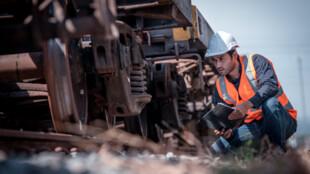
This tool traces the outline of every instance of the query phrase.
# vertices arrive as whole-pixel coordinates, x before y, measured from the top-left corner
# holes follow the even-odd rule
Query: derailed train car
[[[68,1],[56,0],[8,1],[0,2],[0,33],[1,37],[0,60],[0,128],[52,131],[84,135],[94,135],[99,130],[114,127],[121,127],[128,131],[156,141],[160,141],[164,132],[170,127],[182,130],[187,123],[209,110],[211,106],[211,91],[217,77],[213,72],[212,68],[204,56],[208,46],[207,42],[214,32],[199,11],[189,0],[98,0],[74,0]]]

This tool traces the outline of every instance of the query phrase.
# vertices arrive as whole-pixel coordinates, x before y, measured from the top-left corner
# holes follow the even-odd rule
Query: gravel
[[[165,173],[169,174],[202,173],[207,174],[212,172],[204,166],[210,163],[210,159],[201,157],[181,156],[177,156],[170,152],[166,154],[159,155],[146,152],[132,155],[133,154],[119,153],[112,153],[108,151],[108,149],[103,147],[98,153],[86,153],[82,152],[66,155],[62,153],[50,152],[44,152],[28,156],[24,156],[22,155],[11,158],[2,158],[0,165],[0,173],[3,174],[34,174],[41,173],[48,174],[52,173],[67,174],[134,174],[144,173],[151,174]]]

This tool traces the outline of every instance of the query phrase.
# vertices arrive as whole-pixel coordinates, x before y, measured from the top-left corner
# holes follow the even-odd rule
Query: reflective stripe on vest
[[[249,63],[248,64],[248,60],[247,56],[242,56],[243,60],[244,68],[246,75],[247,78],[250,83],[251,86],[254,91],[258,91],[260,88],[260,87],[256,79],[256,77],[254,77],[256,74],[254,67],[255,66],[250,66],[253,65],[252,59],[251,58]],[[255,73],[255,74],[253,73],[254,71]]]
[[[233,104],[236,105],[237,103],[238,102],[231,98],[231,97],[228,93],[226,86],[226,84],[224,76],[220,76],[219,81],[219,85],[221,90],[222,96],[224,99],[224,100],[229,101],[229,104]]]
[[[240,89],[236,90],[232,83],[228,81],[226,77],[222,76],[217,80],[216,87],[218,92],[220,96],[225,102],[229,104],[238,105],[249,99],[254,96],[248,96],[256,92],[260,89],[260,85],[258,83],[256,73],[253,62],[252,58],[253,54],[248,57],[246,56],[241,56],[240,62],[242,67],[242,72],[245,76],[241,74],[240,80],[240,84],[248,86],[241,89],[249,91],[247,92],[243,91],[239,91]],[[288,99],[285,94],[282,87],[278,80],[278,92],[275,96],[281,104],[290,114],[296,121],[297,111],[293,107]],[[254,120],[260,120],[263,116],[262,109],[261,105],[259,109],[251,108],[248,111],[248,115],[245,119],[244,122],[248,123]],[[239,96],[244,97],[242,101],[239,101]],[[272,63],[267,59],[265,60],[268,60],[272,66]],[[248,90],[254,91],[252,92]]]

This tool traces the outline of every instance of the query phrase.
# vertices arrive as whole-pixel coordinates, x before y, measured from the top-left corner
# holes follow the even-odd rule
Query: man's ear
[[[235,50],[232,55],[233,59],[236,59],[237,61],[238,56],[237,52],[235,51],[237,50]]]

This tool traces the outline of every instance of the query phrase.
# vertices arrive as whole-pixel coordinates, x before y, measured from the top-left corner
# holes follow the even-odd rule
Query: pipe
[[[183,54],[178,56],[166,56],[151,58],[146,58],[146,61],[153,61],[151,62],[166,60],[175,59],[179,60],[177,59],[196,59],[192,57],[196,57],[197,60],[198,59],[199,72],[201,87],[202,92],[204,93],[205,89],[204,91],[204,84],[202,70],[202,61],[201,56],[197,53],[191,53],[187,54]]]
[[[128,10],[141,8],[152,7],[157,5],[160,4],[156,1],[157,2],[148,3],[140,4],[126,5],[118,6],[117,9],[120,10]]]
[[[197,64],[192,64],[183,69],[179,71],[180,74],[193,68],[197,66]]]
[[[197,57],[198,61],[199,71],[200,80],[201,84],[201,89],[203,93],[205,92],[204,85],[204,83],[202,71],[202,61],[201,56],[197,53],[192,53],[188,54],[184,54],[179,56],[182,57],[190,57],[194,56]]]

